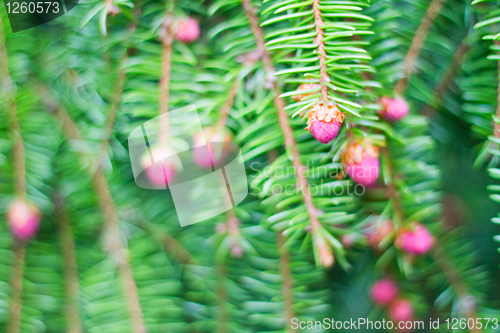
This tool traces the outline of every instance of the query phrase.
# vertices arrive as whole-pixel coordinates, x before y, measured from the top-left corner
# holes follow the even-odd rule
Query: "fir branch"
[[[2,81],[0,87],[0,92],[4,92],[9,118],[9,129],[11,134],[13,145],[12,149],[13,163],[14,190],[17,196],[24,199],[26,195],[26,176],[25,155],[22,135],[17,115],[17,107],[14,98],[13,83],[11,79],[8,67],[8,57],[5,42],[5,37],[3,27],[3,23],[0,16],[0,72]],[[24,274],[25,250],[25,242],[14,238],[13,253],[14,251],[13,265],[10,278],[11,296],[9,303],[8,317],[8,321],[6,329],[6,333],[16,333],[20,332],[20,325],[22,305],[23,280]]]
[[[133,330],[134,333],[142,333],[146,331],[143,320],[142,312],[139,300],[138,291],[132,275],[128,256],[125,247],[123,246],[118,225],[118,217],[114,205],[114,201],[109,190],[109,186],[101,170],[99,168],[93,176],[89,170],[94,189],[99,201],[100,208],[104,216],[104,227],[106,249],[117,266],[118,271],[122,285],[123,292],[127,302],[127,306]],[[83,142],[83,138],[77,126],[71,119],[65,110],[61,106],[57,106],[54,113],[61,123],[63,132],[68,139]],[[81,157],[93,158],[80,152]],[[95,165],[95,161],[91,161],[90,165]]]
[[[236,95],[241,82],[239,79],[235,79],[232,86],[231,87],[229,92],[228,97],[220,111],[219,119],[217,121],[216,128],[216,132],[221,132],[225,125],[228,117]]]
[[[457,294],[460,299],[472,296],[469,291],[467,286],[462,280],[459,275],[454,265],[447,258],[439,244],[435,244],[432,250],[432,253],[435,261],[440,265],[445,276],[457,293]],[[467,319],[471,319],[476,320],[478,317],[473,308],[468,308],[466,313]],[[469,332],[474,333],[478,333],[483,331],[475,327],[475,325],[472,325],[472,329],[469,325],[468,328]]]
[[[110,140],[113,128],[123,92],[123,89],[126,77],[126,73],[125,69],[122,64],[122,70],[121,68],[117,77],[115,88],[114,95],[111,102],[109,111],[105,126],[105,135],[101,145],[99,156],[98,154],[96,169],[101,166],[104,159],[106,155]],[[120,61],[123,65],[125,63],[128,57],[127,52]]]
[[[284,101],[279,97],[281,93],[274,79],[271,88],[274,94],[274,104],[277,109],[280,126],[284,135],[285,143],[285,147],[290,150],[292,157],[292,162],[297,174],[298,187],[303,195],[303,199],[310,218],[311,232],[314,235],[321,225],[317,217],[317,211],[313,203],[306,176],[306,169],[301,163],[299,154],[297,144],[293,136],[293,132],[288,120],[288,115],[286,114]],[[257,17],[255,16],[254,9],[249,0],[243,0],[243,6],[258,47],[263,59],[265,69],[269,75],[275,72],[271,60],[269,53],[266,48],[262,31],[259,25]],[[326,252],[326,256],[322,262],[326,266],[331,266],[333,263],[333,255],[331,261]]]
[[[282,232],[277,232],[277,243],[279,251],[279,263],[280,271],[282,279],[282,291],[284,307],[285,319],[285,323],[292,323],[292,319],[296,317],[295,313],[293,309],[294,300],[293,293],[293,286],[292,273],[290,267],[290,254],[288,250],[284,247],[285,239]],[[287,324],[286,325],[286,332],[298,332]]]
[[[9,118],[9,128],[13,145],[12,149],[14,177],[14,186],[17,197],[24,198],[26,191],[26,176],[25,155],[22,135],[18,119],[17,105],[14,99],[15,95],[12,79],[11,79],[8,67],[8,57],[5,45],[5,37],[3,31],[3,24],[0,18],[0,71],[1,77],[0,92],[3,92]]]
[[[82,332],[82,326],[80,316],[78,303],[79,287],[78,270],[76,260],[76,254],[74,240],[72,230],[62,197],[58,194],[54,200],[56,214],[59,224],[59,229],[61,240],[61,252],[64,264],[63,266],[66,296],[65,312],[66,326],[67,327],[66,332],[71,333],[78,333]]]
[[[497,64],[498,72],[498,81],[499,83],[497,93],[497,103],[496,116],[499,120],[500,118],[500,62],[499,60]],[[493,133],[496,138],[500,138],[500,124],[496,121],[494,121],[494,133]],[[500,46],[500,42],[497,41],[495,44]]]
[[[469,46],[464,39],[455,52],[451,61],[445,72],[437,85],[434,90],[432,95],[431,102],[435,105],[427,104],[423,109],[422,113],[427,116],[430,117],[433,112],[434,108],[438,106],[444,98],[445,95],[449,86],[452,82],[456,75],[460,67],[460,65],[470,47]]]
[[[10,282],[11,290],[11,296],[9,305],[8,320],[6,329],[6,333],[20,333],[20,327],[22,303],[23,281],[24,275],[25,253],[25,242],[15,239],[14,242],[14,255],[11,276]]]
[[[446,0],[432,0],[425,15],[422,20],[420,26],[416,32],[409,50],[403,62],[403,69],[404,75],[397,83],[394,90],[395,94],[402,94],[406,89],[409,75],[413,73],[416,61],[431,27],[440,10],[444,4]]]
[[[227,273],[226,262],[221,263],[217,264],[217,276],[216,281],[217,289],[216,293],[218,297],[218,306],[219,312],[217,317],[217,321],[219,325],[218,330],[219,333],[229,333],[228,320],[229,322],[229,313],[227,308],[228,296],[225,284],[225,280],[227,277]]]
[[[327,74],[326,57],[325,44],[323,40],[323,29],[324,23],[321,15],[320,4],[320,0],[314,0],[313,4],[314,22],[316,33],[316,37],[315,42],[318,46],[319,59],[320,75],[321,92],[324,100],[327,101],[328,99],[328,87],[322,83],[330,83],[330,79],[328,73]]]

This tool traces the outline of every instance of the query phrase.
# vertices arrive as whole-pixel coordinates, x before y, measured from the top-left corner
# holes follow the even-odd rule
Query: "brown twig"
[[[66,211],[62,198],[59,193],[54,200],[56,213],[59,223],[59,227],[61,239],[61,251],[64,263],[63,268],[65,279],[66,302],[65,306],[66,332],[69,333],[82,333],[82,327],[79,310],[78,301],[79,287],[78,272],[76,260],[76,253],[73,235],[67,211]]]
[[[498,72],[498,80],[499,84],[497,92],[497,104],[496,115],[500,120],[500,62],[499,60],[497,64]],[[500,124],[498,124],[495,120],[494,123],[494,136],[498,138],[500,138]],[[500,42],[496,41],[496,45],[500,45]]]
[[[9,306],[8,322],[6,329],[6,333],[19,333],[20,331],[21,312],[22,304],[23,279],[24,275],[25,251],[25,242],[15,239],[14,242],[14,256],[12,268],[10,284],[11,288],[11,296]]]
[[[123,88],[126,76],[125,68],[121,68],[117,77],[114,95],[111,102],[109,111],[105,126],[105,135],[100,148],[95,169],[100,167],[106,155],[115,121],[116,115],[118,111],[120,104],[121,99],[123,92]],[[122,65],[127,59],[129,55],[125,54],[121,61]]]
[[[3,29],[3,23],[0,17],[0,93],[3,93],[6,106],[9,118],[9,130],[11,134],[13,145],[12,149],[13,163],[14,190],[17,197],[25,198],[26,194],[26,180],[25,157],[23,141],[22,135],[17,115],[17,106],[14,100],[15,94],[13,90],[13,83],[11,79],[8,67],[8,57],[5,42],[5,37]],[[6,328],[6,333],[19,333],[22,307],[22,300],[25,254],[25,242],[14,238],[13,250],[14,254],[13,263],[10,279],[11,292],[8,313],[8,320]]]
[[[447,68],[440,81],[434,90],[432,100],[436,104],[442,101],[447,91],[449,86],[454,78],[459,69],[459,65],[467,52],[470,48],[464,41],[460,44],[452,58],[451,62]],[[430,117],[435,110],[433,106],[429,104],[427,104],[422,112],[426,116]]]
[[[225,284],[225,280],[227,277],[227,268],[225,262],[221,262],[223,263],[216,264],[216,274],[217,288],[216,292],[218,297],[218,305],[219,311],[217,321],[219,325],[217,332],[222,333],[229,333],[229,329],[228,325],[229,319],[229,313],[227,308],[228,296]]]
[[[456,291],[459,298],[472,297],[468,291],[467,287],[459,275],[456,269],[452,263],[450,263],[439,244],[435,244],[432,250],[432,253],[435,260],[441,267],[443,272],[447,279]],[[468,319],[474,319],[478,318],[474,308],[467,308],[465,314]],[[471,325],[474,327],[468,327],[469,332],[474,333],[479,333],[483,331],[475,327],[475,325]]]
[[[107,181],[104,176],[103,172],[99,168],[93,176],[91,171],[88,167],[87,170],[92,178],[92,182],[96,196],[97,195],[100,208],[104,216],[104,228],[106,249],[117,266],[122,285],[122,289],[125,296],[129,315],[131,319],[132,329],[133,333],[142,333],[146,332],[143,320],[142,312],[139,300],[138,291],[132,275],[127,251],[123,245],[120,235],[118,224],[119,222],[114,205],[114,201],[111,195]],[[77,126],[71,119],[65,110],[60,106],[56,106],[55,114],[61,123],[63,132],[68,139],[83,142],[83,138]],[[80,157],[87,158],[92,160],[92,156],[80,152]],[[95,165],[95,161],[91,161],[90,165]]]
[[[286,324],[285,325],[287,332],[297,332],[295,328],[294,330],[291,326],[292,319],[296,317],[295,313],[293,309],[294,300],[293,293],[293,284],[292,275],[290,267],[290,254],[288,250],[284,247],[285,239],[282,232],[278,232],[277,237],[277,242],[280,258],[279,256],[279,261],[280,273],[282,277],[282,292],[284,305],[285,319]]]
[[[441,267],[443,272],[452,286],[454,287],[460,297],[468,296],[469,294],[466,286],[460,278],[453,264],[445,256],[439,244],[434,244],[432,251],[435,260]],[[405,215],[402,204],[400,194],[394,182],[395,173],[392,165],[390,163],[387,168],[391,182],[388,186],[388,195],[392,203],[393,208],[397,218],[399,220],[397,224],[395,222],[394,227],[396,230],[400,227],[402,222],[405,221]],[[382,148],[386,164],[390,161],[390,154],[388,148]],[[477,319],[475,312],[471,310],[467,314],[468,318]],[[469,329],[470,333],[478,333],[482,331],[475,328]]]
[[[284,135],[285,145],[290,151],[292,155],[292,163],[297,172],[298,187],[302,193],[307,210],[310,217],[311,231],[313,235],[317,229],[322,227],[317,217],[317,211],[313,203],[311,193],[310,193],[307,179],[305,175],[306,169],[301,163],[299,154],[297,144],[293,136],[293,132],[288,120],[288,115],[286,114],[284,101],[279,97],[281,94],[274,79],[271,88],[274,94],[274,103],[277,109],[280,126]],[[250,23],[251,29],[255,37],[257,46],[262,56],[265,68],[268,74],[274,73],[274,68],[271,61],[270,55],[265,46],[263,34],[259,24],[250,0],[243,0],[243,6],[247,17]]]
[[[432,0],[432,1],[416,32],[409,50],[403,62],[403,72],[404,76],[397,82],[394,91],[397,94],[402,94],[406,89],[409,75],[414,72],[414,66],[431,26],[443,5],[446,0]]]
[[[331,81],[327,72],[326,60],[326,56],[325,45],[323,41],[323,29],[321,28],[324,24],[321,14],[320,5],[320,0],[314,0],[313,5],[313,9],[316,33],[316,37],[315,42],[318,46],[319,61],[320,67],[320,71],[321,79],[320,77],[321,91],[324,100],[327,101],[328,99],[328,87],[322,83],[327,83]]]
[[[228,97],[220,111],[220,115],[216,125],[217,132],[221,132],[225,125],[228,117],[236,95],[241,82],[239,79],[235,79],[231,88],[229,92]]]

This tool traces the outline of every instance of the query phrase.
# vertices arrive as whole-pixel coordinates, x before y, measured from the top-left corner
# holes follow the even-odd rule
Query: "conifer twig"
[[[444,254],[439,244],[434,244],[432,251],[435,262],[440,265],[443,272],[447,279],[456,291],[459,297],[469,296],[470,294],[465,284],[461,279],[458,274],[455,267]],[[399,229],[401,223],[405,220],[405,215],[403,210],[403,206],[400,195],[394,183],[395,174],[392,165],[389,165],[388,172],[391,182],[388,186],[388,194],[392,204],[395,213],[399,223],[394,225],[395,230]],[[390,161],[390,154],[388,148],[383,149],[384,156],[386,161]],[[467,314],[468,318],[474,319],[478,317],[471,308]],[[472,333],[478,333],[482,331],[474,327],[468,329]]]
[[[131,320],[133,333],[142,333],[146,332],[143,320],[142,310],[140,305],[138,291],[135,282],[133,278],[127,251],[123,246],[118,225],[118,217],[114,205],[114,201],[111,195],[107,181],[102,171],[99,168],[93,176],[91,171],[88,167],[87,170],[92,178],[92,182],[96,196],[97,196],[100,208],[104,216],[104,229],[106,240],[106,249],[117,266],[118,273],[122,284],[122,288],[126,301],[129,315]],[[83,142],[83,138],[78,128],[63,108],[58,105],[55,109],[55,114],[61,123],[63,132],[68,139]],[[86,157],[91,160],[93,156],[88,156],[81,152],[79,157]],[[89,165],[96,165],[94,161]]]
[[[417,60],[426,37],[431,27],[433,22],[446,0],[432,0],[425,15],[422,20],[416,32],[409,50],[403,61],[403,76],[397,83],[394,90],[395,94],[402,94],[406,88],[409,76],[414,70],[415,61]]]
[[[315,42],[318,46],[319,61],[320,67],[320,73],[321,77],[320,80],[322,97],[326,102],[328,99],[328,87],[322,83],[329,83],[330,79],[327,71],[326,58],[325,45],[323,39],[323,31],[322,27],[324,24],[321,14],[320,5],[320,0],[314,0],[313,3],[314,23],[316,31],[316,35]]]
[[[228,320],[229,322],[229,313],[227,308],[228,296],[225,284],[225,280],[227,277],[227,269],[226,264],[227,263],[223,262],[216,265],[216,278],[217,288],[216,292],[218,297],[218,307],[219,311],[217,319],[219,326],[217,332],[222,333],[229,333]]]
[[[23,282],[24,274],[25,252],[25,242],[15,239],[14,242],[14,255],[10,282],[11,290],[11,296],[9,305],[8,320],[6,328],[6,333],[20,333],[20,327],[22,303]]]
[[[57,218],[58,218],[61,241],[61,251],[64,264],[63,266],[66,296],[65,303],[66,333],[82,333],[82,327],[79,310],[78,301],[79,287],[78,272],[76,260],[76,253],[72,229],[69,220],[68,214],[64,206],[62,197],[58,194],[54,200]]]
[[[497,103],[496,116],[499,120],[500,118],[500,62],[499,60],[497,64],[498,72],[498,81],[499,83],[497,93]],[[494,135],[496,138],[500,138],[500,124],[498,124],[495,120],[494,123]],[[496,45],[500,45],[500,41],[496,41]]]
[[[295,328],[294,330],[291,325],[292,319],[295,318],[295,313],[293,309],[294,300],[293,293],[293,286],[292,273],[290,267],[290,254],[288,250],[284,247],[285,239],[282,232],[278,232],[277,237],[277,242],[279,253],[279,259],[280,273],[282,277],[282,291],[284,307],[285,317],[285,323],[286,331],[292,333],[297,332]],[[290,326],[288,325],[290,322]]]
[[[451,61],[438,84],[434,90],[433,95],[431,101],[437,104],[438,103],[443,100],[448,88],[458,71],[460,67],[459,67],[462,60],[469,49],[469,46],[463,41],[459,46],[455,52]],[[425,115],[429,117],[432,113],[434,109],[433,105],[427,104],[422,112]]]
[[[228,97],[221,109],[220,111],[220,115],[217,122],[216,127],[217,131],[215,132],[220,132],[220,130],[222,130],[225,125],[227,120],[236,95],[241,82],[239,79],[235,79],[229,91]]]
[[[14,100],[13,84],[8,67],[8,57],[5,42],[5,37],[3,27],[3,23],[0,16],[0,93],[2,93],[9,119],[9,130],[11,134],[13,145],[12,149],[13,165],[14,190],[17,197],[26,198],[26,176],[25,155],[22,134],[17,115],[17,106]],[[22,299],[25,256],[25,242],[14,237],[13,251],[14,255],[10,281],[11,292],[10,297],[8,313],[8,320],[6,328],[6,333],[19,333],[22,307]]]
[[[284,101],[279,97],[281,94],[274,79],[272,82],[272,90],[274,94],[274,103],[277,109],[280,127],[283,131],[286,149],[289,149],[292,155],[292,163],[297,173],[298,189],[302,192],[305,205],[310,218],[311,232],[314,235],[321,226],[317,216],[317,210],[314,205],[305,173],[306,169],[301,162],[296,141],[293,136],[293,132],[288,120],[288,115],[286,114]],[[275,72],[271,60],[269,53],[266,48],[262,31],[259,24],[250,0],[243,0],[243,4],[246,15],[250,23],[251,29],[255,37],[257,46],[262,56],[265,69],[269,74]],[[333,263],[333,255],[328,247],[326,253],[325,251],[321,263],[325,266],[331,266]]]

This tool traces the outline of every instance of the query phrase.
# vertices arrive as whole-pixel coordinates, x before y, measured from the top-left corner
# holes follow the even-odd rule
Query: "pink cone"
[[[200,34],[200,28],[198,22],[193,18],[188,18],[183,20],[179,20],[178,23],[177,31],[175,35],[176,39],[184,43],[189,43],[193,42],[199,38]]]
[[[325,122],[317,120],[311,124],[310,131],[314,138],[320,142],[326,144],[336,138],[339,132],[340,128],[340,123],[336,121],[330,122]]]
[[[382,117],[389,121],[396,121],[401,119],[406,116],[409,112],[409,106],[407,102],[401,97],[392,98],[386,97],[382,97],[380,101],[383,107],[381,114]]]
[[[228,145],[224,144],[232,141],[230,136],[226,131],[219,132],[216,128],[208,127],[203,132],[197,133],[193,136],[194,146],[199,148],[193,149],[193,159],[196,164],[202,168],[209,169],[213,166],[211,165],[217,166],[227,155]],[[204,144],[208,142],[208,146]]]
[[[365,156],[360,163],[354,163],[345,165],[347,172],[351,179],[352,179],[359,184],[367,186],[370,186],[374,184],[378,177],[380,169],[380,163],[378,159],[370,156]]]
[[[434,238],[430,232],[421,224],[415,223],[410,230],[405,230],[400,234],[396,240],[396,246],[406,252],[413,254],[420,255],[426,253],[431,249],[434,244]]]
[[[388,304],[396,298],[399,292],[399,290],[395,282],[388,278],[384,278],[374,283],[370,291],[371,297],[376,304],[380,305],[384,305]]]
[[[392,221],[388,220],[389,221],[383,221],[376,224],[369,228],[367,232],[367,238],[368,244],[374,248],[374,249],[378,249],[382,241],[394,231],[394,227]]]
[[[10,205],[7,212],[7,219],[12,232],[15,237],[22,240],[26,240],[32,238],[37,232],[40,224],[41,214],[38,208],[33,204],[26,201],[22,199],[15,199]]]
[[[413,311],[414,313],[413,307],[410,301],[405,299],[397,299],[391,303],[388,310],[388,314],[391,319],[396,322],[404,321],[404,322],[413,320]],[[397,324],[394,325],[397,327]]]
[[[175,177],[176,172],[174,168],[171,164],[159,162],[152,165],[145,169],[145,172],[148,179],[152,184],[160,186],[168,186],[168,184],[172,182]]]

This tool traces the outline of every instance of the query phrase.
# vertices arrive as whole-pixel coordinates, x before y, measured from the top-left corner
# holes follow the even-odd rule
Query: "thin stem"
[[[221,132],[225,125],[235,98],[236,94],[241,83],[241,81],[237,79],[235,79],[231,88],[229,92],[228,97],[220,111],[220,115],[216,125],[217,132]]]
[[[328,99],[328,90],[327,86],[323,84],[331,81],[327,72],[326,60],[326,56],[325,45],[323,41],[323,29],[321,28],[324,24],[321,14],[320,5],[320,0],[314,0],[313,5],[314,20],[316,32],[317,33],[316,37],[315,42],[318,46],[319,59],[320,69],[320,73],[321,77],[320,80],[320,84],[322,84],[321,91],[324,100],[327,101]]]
[[[500,62],[499,60],[497,64],[498,72],[498,80],[499,84],[497,92],[497,104],[496,115],[500,120]],[[494,136],[498,138],[500,138],[500,124],[498,124],[495,120],[494,123]],[[500,42],[496,41],[496,45],[500,45]]]
[[[419,55],[427,35],[433,22],[444,4],[445,0],[432,0],[432,1],[416,32],[409,50],[403,62],[403,69],[404,75],[397,83],[394,90],[395,94],[403,94],[406,89],[409,75],[414,72],[415,62]]]
[[[121,61],[122,66],[117,77],[114,95],[111,102],[110,108],[106,122],[105,127],[105,136],[103,142],[102,140],[100,151],[97,160],[97,165],[95,166],[96,170],[99,166],[100,167],[106,155],[110,140],[113,128],[123,92],[123,88],[126,76],[126,72],[123,66],[128,57],[126,52]]]
[[[17,116],[17,107],[14,100],[15,94],[8,67],[8,57],[5,42],[5,37],[3,29],[3,23],[0,16],[0,93],[3,93],[8,110],[9,122],[9,129],[12,137],[14,190],[17,196],[24,199],[26,195],[26,180],[25,157],[23,140],[21,131]],[[11,295],[9,303],[8,316],[8,320],[6,328],[6,333],[19,333],[22,307],[22,300],[25,254],[25,242],[14,238],[14,242],[13,249],[14,255],[10,279]]]
[[[163,28],[161,38],[162,48],[161,71],[161,76],[159,84],[160,88],[159,108],[160,120],[160,126],[159,141],[161,146],[165,146],[167,144],[169,128],[168,113],[168,108],[170,93],[169,89],[171,72],[171,60],[173,37],[171,26],[172,17],[170,13],[165,20],[162,27]]]
[[[396,176],[394,170],[394,166],[389,162],[392,161],[388,146],[381,149],[382,153],[384,157],[384,162],[387,163],[388,177],[390,178],[390,182],[387,186],[387,194],[392,204],[393,209],[395,214],[398,221],[394,225],[395,228],[399,227],[405,220],[405,216],[400,194],[395,184],[394,179]]]
[[[277,237],[277,243],[280,257],[279,258],[280,275],[281,275],[283,281],[282,284],[282,291],[284,306],[285,318],[285,322],[286,332],[297,332],[297,330],[293,329],[291,325],[289,325],[296,316],[293,307],[294,302],[293,291],[293,284],[292,273],[290,267],[290,254],[288,250],[284,247],[285,239],[282,232],[278,232]]]
[[[65,279],[65,290],[66,294],[65,303],[65,314],[67,333],[82,333],[82,327],[79,310],[78,301],[79,287],[78,272],[76,260],[76,253],[72,229],[69,220],[68,214],[64,206],[62,197],[59,195],[54,199],[56,213],[59,223],[59,228],[61,240],[61,251],[64,263],[63,268]]]
[[[436,107],[444,98],[449,86],[453,80],[457,73],[460,67],[460,64],[465,55],[470,48],[464,41],[460,45],[457,49],[453,57],[451,62],[445,71],[440,81],[434,90],[432,100],[435,104]],[[433,106],[428,104],[421,113],[430,117],[435,110]]]
[[[471,296],[465,283],[464,283],[455,267],[447,258],[439,244],[435,244],[433,248],[432,253],[435,260],[441,267],[444,274],[457,293],[460,298],[465,297]],[[467,319],[474,319],[478,318],[474,308],[468,308],[466,313]],[[475,325],[471,325],[474,327],[469,327],[469,332],[474,333],[478,333],[483,331],[475,327]]]
[[[14,256],[10,281],[11,293],[8,316],[8,322],[6,328],[6,333],[20,333],[20,326],[22,303],[23,282],[24,274],[25,252],[25,242],[15,239],[14,242]]]
[[[280,126],[283,131],[286,149],[289,149],[292,155],[292,163],[297,173],[298,188],[302,192],[304,201],[310,218],[311,230],[313,235],[321,226],[317,216],[317,211],[313,203],[311,193],[310,193],[307,179],[305,175],[306,169],[301,163],[299,154],[297,144],[293,136],[293,132],[288,120],[288,115],[286,114],[284,101],[278,97],[282,94],[274,80],[271,88],[274,94],[274,103],[277,109]],[[257,46],[262,56],[265,68],[268,73],[275,73],[270,56],[265,46],[263,34],[252,6],[250,0],[243,0],[243,6],[247,17],[250,23],[251,29],[255,37]]]
[[[120,279],[122,283],[122,289],[125,296],[132,327],[133,333],[142,333],[146,332],[143,320],[142,311],[139,300],[138,291],[132,275],[127,251],[122,242],[118,225],[119,221],[116,212],[113,199],[111,195],[107,181],[102,171],[99,168],[93,176],[90,168],[86,168],[92,178],[92,182],[96,196],[97,196],[100,208],[104,216],[104,230],[106,237],[106,249],[117,266]],[[62,124],[62,128],[64,133],[68,139],[83,142],[83,138],[78,128],[63,108],[59,106],[55,109],[55,114]],[[86,157],[91,160],[90,165],[95,165],[95,161],[92,160],[92,156],[80,153],[80,157]]]
[[[217,321],[219,325],[218,333],[228,333],[229,331],[228,323],[229,319],[229,313],[227,308],[228,296],[225,284],[225,280],[227,277],[227,268],[225,262],[217,264],[216,269],[217,278],[216,276],[217,289],[216,291],[218,298],[218,306],[219,312],[217,317]]]

